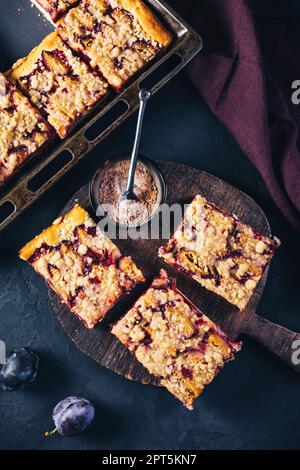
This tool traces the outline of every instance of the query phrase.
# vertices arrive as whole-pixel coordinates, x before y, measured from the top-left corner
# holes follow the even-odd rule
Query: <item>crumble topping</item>
[[[76,205],[65,217],[55,223],[26,245],[20,252],[21,258],[26,260],[46,279],[49,284],[68,306],[85,324],[89,328],[93,328],[98,321],[102,319],[110,308],[127,292],[133,289],[136,283],[144,281],[143,274],[129,257],[122,257],[121,253],[111,240],[106,237],[88,215],[80,206]]]
[[[171,40],[171,36],[161,25],[149,9],[139,0],[82,0],[78,6],[70,10],[66,16],[59,22],[58,33],[69,45],[89,61],[92,68],[98,69],[112,86],[119,90],[127,80],[154,58],[161,49],[169,44]]]
[[[17,81],[22,88],[29,96],[32,102],[46,115],[49,122],[57,132],[61,138],[65,137],[73,124],[86,113],[107,93],[108,84],[95,73],[89,70],[88,66],[76,56],[72,52],[55,33],[51,33],[28,57],[19,61],[13,68],[11,74],[12,79]]]
[[[162,269],[159,277],[155,279],[145,294],[137,301],[132,309],[113,327],[112,332],[135,356],[147,369],[151,373],[160,379],[161,383],[185,405],[188,409],[192,409],[194,401],[201,393],[206,385],[211,382],[226,362],[234,358],[234,353],[240,350],[241,344],[230,339],[211,321],[204,314],[198,310],[176,289],[175,280],[168,278],[167,273]]]
[[[225,213],[206,201],[202,196],[198,195],[194,199],[186,211],[183,221],[166,247],[160,248],[159,255],[166,261],[196,280],[205,287],[223,297],[241,310],[245,308],[249,301],[257,284],[261,278],[268,263],[271,259],[280,243],[278,239],[271,239],[256,232],[250,227],[240,222],[235,218]]]
[[[107,207],[109,216],[115,221],[121,224],[128,225],[141,223],[150,218],[153,213],[158,207],[158,190],[151,173],[141,162],[137,162],[134,183],[134,192],[138,201],[125,200],[121,202],[122,196],[126,190],[130,164],[130,160],[122,160],[115,163],[105,170],[103,174],[99,189],[99,203]]]
[[[20,92],[1,74],[0,76],[1,82],[0,105],[0,183],[5,182],[15,171],[19,167],[43,145],[52,137],[52,131],[40,114]]]
[[[64,13],[70,8],[76,4],[80,0],[32,0],[32,4],[33,3],[48,17],[54,22]]]

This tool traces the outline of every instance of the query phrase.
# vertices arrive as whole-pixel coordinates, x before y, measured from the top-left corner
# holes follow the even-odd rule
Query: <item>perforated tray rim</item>
[[[174,77],[203,47],[202,38],[186,22],[182,17],[178,14],[163,0],[144,0],[157,14],[173,33],[174,39],[169,48],[164,52],[145,70],[136,77],[122,92],[117,95],[112,94],[95,108],[84,120],[81,126],[65,139],[53,150],[44,156],[42,161],[38,160],[37,164],[29,169],[25,167],[20,170],[21,176],[15,184],[6,186],[1,190],[0,203],[0,211],[4,204],[9,204],[13,209],[11,213],[0,222],[0,231],[11,222],[43,194],[81,159],[132,114],[138,109],[139,101],[138,95],[140,84],[156,70],[170,59],[175,54],[181,59],[179,63],[157,83],[151,89],[152,94],[156,93]],[[46,181],[40,188],[33,192],[28,187],[29,182],[60,154],[65,151],[71,152],[70,161],[53,176]],[[93,140],[88,140],[85,134],[89,128],[120,102],[124,102],[127,107],[124,113],[105,129]]]

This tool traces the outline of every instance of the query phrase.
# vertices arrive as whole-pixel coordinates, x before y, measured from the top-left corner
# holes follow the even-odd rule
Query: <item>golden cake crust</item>
[[[56,32],[50,34],[26,57],[21,59],[14,65],[9,73],[9,78],[16,82],[27,93],[31,100],[47,117],[48,121],[57,132],[60,137],[64,138],[78,119],[83,116],[101,99],[105,96],[108,90],[108,84],[87,66],[84,62],[74,55],[70,48],[66,46]]]
[[[69,213],[58,219],[49,227],[20,250],[20,257],[30,263],[38,273],[42,275],[71,311],[81,319],[88,328],[93,328],[106,314],[115,303],[127,292],[133,289],[136,284],[144,281],[144,276],[129,257],[123,257],[114,243],[101,232],[85,210],[76,204]]]
[[[79,0],[31,0],[42,12],[47,18],[53,22],[57,21],[58,18],[63,14],[70,8],[78,3]]]
[[[34,156],[53,136],[53,131],[41,115],[30,103],[27,98],[20,93],[21,92],[0,73],[0,184],[6,182],[25,161]]]
[[[120,6],[129,11],[137,18],[143,29],[152,39],[156,41],[160,44],[164,46],[169,45],[172,39],[171,33],[165,29],[159,20],[152,11],[145,3],[140,0],[117,0],[117,2]]]
[[[9,75],[12,80],[16,81],[22,77],[31,73],[34,67],[36,62],[41,55],[43,51],[52,51],[61,46],[61,40],[57,33],[53,32],[44,38],[42,42],[31,51],[27,56],[20,59],[13,65]]]
[[[74,228],[83,224],[89,220],[89,216],[87,212],[78,205],[75,205],[74,208],[63,217],[56,219],[51,226],[45,229],[42,233],[38,235],[24,246],[20,251],[20,257],[25,260],[27,260],[32,256],[36,249],[40,247],[44,243],[53,246],[58,245],[61,239],[61,233],[64,226],[69,225]]]
[[[198,194],[187,209],[182,222],[167,246],[160,248],[159,255],[168,263],[183,271],[206,288],[221,296],[241,310],[245,309],[268,263],[273,256],[280,243],[278,239],[272,239],[256,232],[249,226],[240,222],[234,217],[222,211]]]
[[[150,287],[137,301],[129,312],[112,328],[112,332],[130,351],[143,365],[150,373],[159,378],[162,384],[189,409],[193,408],[194,401],[201,393],[206,385],[212,381],[226,362],[234,358],[234,354],[240,349],[241,344],[228,338],[221,330],[176,289],[175,280],[168,278],[167,273],[162,269],[159,277],[155,278]]]

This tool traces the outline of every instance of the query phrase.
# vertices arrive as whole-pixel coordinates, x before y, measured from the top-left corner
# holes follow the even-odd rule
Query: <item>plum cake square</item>
[[[189,409],[193,409],[193,403],[203,390],[205,386],[211,382],[226,362],[232,360],[236,352],[240,350],[242,344],[228,338],[220,329],[201,312],[192,305],[176,288],[175,280],[168,277],[165,271],[161,270],[159,277],[155,278],[150,287],[137,301],[133,307],[112,329],[112,333],[125,345],[150,373],[159,378],[161,383]]]
[[[61,138],[65,137],[75,122],[90,110],[99,100],[105,96],[108,90],[108,84],[94,72],[64,44],[55,31],[49,35],[26,57],[20,60],[15,64],[10,72],[10,76],[28,95],[31,100],[47,117],[48,121],[53,127]]]
[[[120,90],[126,82],[130,78],[140,70],[148,63],[164,48],[171,43],[171,34],[167,31],[149,8],[140,0],[82,0],[78,6],[70,10],[58,23],[58,33],[71,47],[88,60],[92,68],[97,69],[115,89]]]
[[[21,165],[32,156],[53,137],[53,131],[41,115],[30,103],[27,98],[20,93],[13,84],[0,73],[0,185],[8,180]]]
[[[54,23],[64,14],[73,6],[78,3],[79,0],[31,0],[32,3],[36,5],[36,6],[45,16],[48,20]]]
[[[257,284],[261,278],[267,265],[273,256],[275,251],[280,244],[277,238],[272,239],[254,231],[251,227],[239,221],[235,217],[225,213],[199,195],[197,195],[187,209],[181,224],[166,247],[160,248],[159,255],[167,262],[196,280],[203,286],[221,296],[241,310],[245,308],[249,301]]]
[[[65,216],[57,220],[48,228],[26,245],[20,252],[20,257],[30,263],[38,273],[42,275],[67,306],[82,320],[89,329],[93,328],[106,314],[111,307],[127,292],[133,289],[136,284],[144,281],[144,276],[129,257],[122,257],[121,253],[111,240],[104,235],[85,210],[76,204],[73,209]]]

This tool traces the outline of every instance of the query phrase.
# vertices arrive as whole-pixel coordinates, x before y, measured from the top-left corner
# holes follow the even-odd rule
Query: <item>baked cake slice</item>
[[[108,84],[94,72],[64,44],[55,31],[49,35],[25,58],[19,60],[13,67],[10,73],[10,78],[17,83],[26,92],[33,103],[42,111],[61,138],[65,137],[75,122],[90,110],[99,100],[105,96],[108,90]]]
[[[4,75],[0,74],[0,184],[8,180],[21,165],[45,145],[52,137],[54,133],[48,124],[41,115],[30,103],[27,98],[20,93],[13,84],[6,79]]]
[[[155,278],[150,287],[138,300],[133,307],[112,329],[112,333],[126,346],[151,374],[159,378],[162,384],[189,409],[193,409],[193,403],[203,390],[205,386],[211,382],[226,362],[234,358],[234,354],[241,349],[241,344],[228,338],[218,327],[188,301],[176,288],[175,280],[168,278],[166,271],[161,270],[159,277]]]
[[[36,6],[44,15],[49,21],[55,23],[58,19],[60,17],[64,14],[73,6],[77,4],[79,0],[31,0],[32,3],[36,5]]]
[[[182,222],[167,246],[160,248],[159,255],[168,263],[183,271],[206,288],[221,296],[242,310],[247,306],[257,284],[262,277],[266,267],[280,243],[277,238],[269,238],[255,231],[247,225],[240,222],[237,218],[225,213],[199,195],[197,195],[188,207]]]
[[[167,31],[149,8],[140,0],[82,0],[77,7],[70,10],[58,23],[58,33],[70,46],[88,60],[92,68],[97,69],[115,89],[120,90],[129,78],[144,67],[148,63],[164,48],[171,43],[171,34]]]
[[[76,204],[73,209],[64,217],[57,220],[48,228],[26,245],[20,252],[20,257],[30,263],[38,273],[42,275],[62,300],[85,324],[91,330],[106,314],[111,307],[127,292],[133,289],[136,284],[144,281],[144,276],[129,257],[122,257],[119,250],[110,239],[103,234],[85,210]]]

